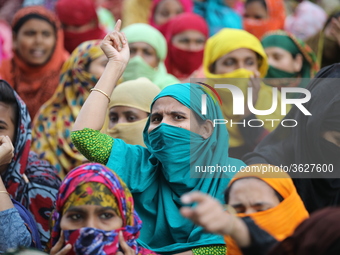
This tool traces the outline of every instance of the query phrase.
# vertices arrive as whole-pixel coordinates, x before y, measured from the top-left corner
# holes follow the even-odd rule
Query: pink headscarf
[[[285,23],[284,29],[289,32],[293,34],[298,38],[302,40],[305,40],[313,36],[319,32],[323,27],[327,19],[327,15],[325,11],[319,6],[315,4],[308,1],[304,1],[299,4],[295,10],[294,14],[291,15],[286,18]]]
[[[154,20],[154,17],[157,6],[164,0],[153,0],[152,4],[151,11],[149,19],[149,24],[151,25],[160,31],[164,35],[167,28],[169,24],[169,21],[164,24],[160,25],[156,24]],[[191,0],[177,0],[182,6],[183,7],[183,11],[184,13],[188,12],[192,12],[193,6],[193,1]]]

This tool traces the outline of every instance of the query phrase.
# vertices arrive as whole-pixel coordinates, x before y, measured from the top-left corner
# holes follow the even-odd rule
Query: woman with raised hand
[[[99,132],[104,122],[109,96],[112,92],[129,59],[129,48],[124,34],[120,33],[120,20],[114,32],[107,35],[102,44],[102,48],[109,60],[104,72],[94,89],[83,106],[73,128],[72,140],[76,146],[89,160],[105,164],[112,169],[124,180],[134,196],[137,210],[146,227],[142,229],[139,243],[143,246],[163,254],[225,254],[225,247],[223,239],[219,236],[205,233],[201,228],[194,225],[180,215],[179,210],[181,206],[180,195],[193,190],[201,190],[222,201],[223,188],[229,183],[230,177],[243,166],[243,162],[228,157],[228,133],[225,125],[213,126],[213,120],[222,118],[221,112],[217,102],[204,87],[193,84],[178,84],[164,88],[154,100],[151,106],[151,112],[143,133],[146,148],[135,145],[129,145],[119,139],[114,139]],[[201,95],[207,95],[207,114],[203,115],[201,111]]]

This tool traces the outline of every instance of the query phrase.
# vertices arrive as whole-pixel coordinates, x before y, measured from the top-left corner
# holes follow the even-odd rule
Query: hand
[[[125,34],[124,34],[120,32],[121,26],[121,20],[118,20],[115,26],[113,31],[107,34],[101,43],[101,48],[108,59],[113,61],[124,65],[124,67],[125,67],[129,60],[130,56],[130,51],[127,40]]]
[[[191,203],[198,202],[197,206],[194,208],[186,207],[182,207],[180,211],[183,216],[190,219],[196,224],[202,226],[206,231],[220,235],[231,235],[234,228],[235,221],[237,218],[225,212],[223,206],[218,201],[209,195],[196,191],[186,194],[181,197],[181,201],[186,204]]]
[[[117,252],[116,255],[135,255],[135,253],[133,249],[127,245],[127,244],[124,239],[122,232],[119,232],[119,242],[120,246],[123,251],[124,252]]]
[[[190,249],[190,251],[186,251],[181,253],[174,254],[177,255],[193,255],[193,253]]]
[[[11,162],[14,155],[14,148],[10,139],[8,136],[0,136],[0,166],[3,165],[8,164]]]
[[[255,107],[256,104],[258,99],[259,91],[261,87],[260,73],[257,70],[252,77],[250,79],[248,85],[248,87],[252,87],[252,96],[253,106]],[[251,114],[250,110],[249,109],[247,99],[245,102],[244,118],[245,118]]]
[[[53,246],[50,252],[50,255],[64,255],[68,254],[69,250],[70,252],[72,248],[72,245],[70,244],[68,244],[64,247],[63,248],[64,242],[64,234],[62,230],[61,233],[60,237],[58,241],[55,245],[54,248]]]
[[[330,32],[331,36],[333,36],[336,40],[339,46],[340,44],[340,18],[332,18],[330,25]]]

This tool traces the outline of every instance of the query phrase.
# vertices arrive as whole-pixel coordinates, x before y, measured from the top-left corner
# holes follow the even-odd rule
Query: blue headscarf
[[[228,157],[229,137],[227,129],[224,123],[213,128],[212,134],[206,140],[200,135],[182,128],[162,123],[148,133],[151,115],[148,120],[143,133],[146,148],[136,145],[130,145],[119,139],[115,139],[107,166],[116,172],[125,182],[133,194],[136,210],[143,221],[143,225],[138,242],[144,247],[159,253],[167,255],[187,251],[195,247],[225,244],[222,236],[206,233],[203,229],[181,215],[179,210],[183,205],[179,198],[185,193],[196,190],[209,194],[223,203],[223,193],[230,180],[239,169],[245,165],[242,161],[234,159]],[[202,121],[206,120],[223,119],[219,104],[210,95],[211,91],[196,84],[176,84],[164,88],[154,100],[152,105],[161,97],[171,97],[194,112]],[[201,115],[201,99],[203,93],[207,98],[207,115]],[[224,168],[231,169],[230,173],[221,171]],[[191,124],[198,125],[197,122]],[[211,173],[214,168],[215,172]]]
[[[195,1],[194,12],[198,14],[204,18],[208,24],[210,33],[210,37],[215,34],[223,28],[230,28],[241,29],[243,28],[242,21],[242,17],[231,8],[226,5],[223,0],[209,0],[205,1]]]

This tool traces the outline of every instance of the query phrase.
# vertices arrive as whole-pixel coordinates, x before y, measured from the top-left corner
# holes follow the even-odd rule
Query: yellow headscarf
[[[108,110],[116,106],[125,106],[135,108],[141,110],[145,112],[150,113],[150,107],[153,100],[159,93],[161,91],[158,86],[150,81],[149,79],[143,77],[137,79],[124,82],[115,88],[113,92],[111,97],[111,101],[109,105]],[[108,134],[114,138],[118,138],[123,140],[129,144],[145,146],[143,139],[143,130],[146,124],[147,118],[135,122],[129,123],[119,123],[109,130],[108,125],[108,113],[107,115],[106,122],[103,129],[104,133]]]
[[[38,153],[39,157],[47,160],[57,168],[60,177],[63,179],[67,173],[72,169],[87,161],[87,160],[75,147],[71,141],[70,136],[73,124],[79,113],[82,106],[90,93],[90,89],[94,87],[98,79],[93,74],[89,73],[87,69],[91,62],[104,54],[100,47],[101,40],[91,40],[81,44],[74,50],[69,58],[64,64],[62,68],[59,84],[53,96],[47,102],[43,104],[36,116],[33,123],[32,134],[32,150]]]
[[[253,35],[243,30],[225,28],[210,38],[208,40],[205,47],[203,63],[204,73],[207,78],[207,83],[213,85],[215,84],[214,79],[225,78],[229,80],[223,80],[223,84],[229,83],[238,86],[242,90],[246,101],[247,90],[249,78],[254,74],[250,71],[245,69],[238,69],[230,73],[220,74],[211,73],[209,69],[214,62],[223,56],[235,50],[242,48],[250,49],[260,56],[259,66],[258,70],[260,73],[261,78],[265,77],[268,67],[267,57],[260,41]],[[239,122],[241,120],[239,116],[233,116],[233,101],[231,92],[227,89],[217,89],[222,99],[222,104],[221,108],[224,116],[228,121],[231,119],[235,122]],[[259,93],[258,99],[254,107],[258,110],[267,110],[271,108],[272,104],[272,88],[262,83]],[[281,110],[281,96],[278,90],[277,105],[275,112],[269,115],[256,115],[256,118],[264,122],[264,128],[269,131],[274,130],[279,123],[278,121],[266,121],[266,119],[282,119]],[[232,125],[232,128],[228,122],[227,126],[230,137],[230,147],[240,147],[245,143],[237,125]],[[217,83],[222,84],[221,80]]]

